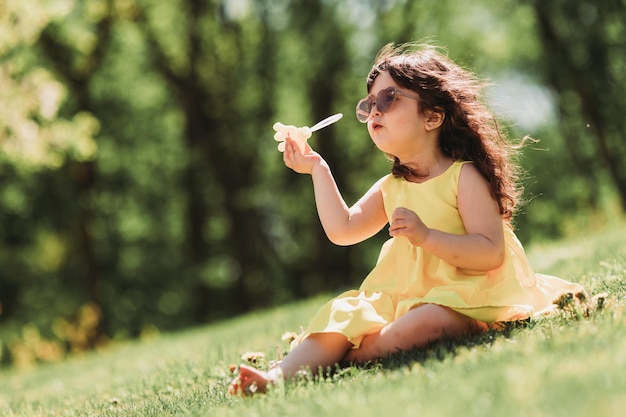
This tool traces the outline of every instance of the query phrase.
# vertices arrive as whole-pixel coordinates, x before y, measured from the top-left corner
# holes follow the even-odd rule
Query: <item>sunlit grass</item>
[[[507,330],[453,343],[441,343],[428,350],[402,353],[367,367],[345,369],[321,381],[300,381],[268,394],[250,399],[230,398],[225,393],[229,378],[229,365],[239,363],[243,354],[250,351],[261,351],[266,361],[274,359],[288,347],[280,338],[285,331],[298,331],[323,301],[324,297],[158,338],[150,341],[113,345],[106,350],[27,370],[4,371],[0,376],[0,416],[168,416],[172,415],[225,416],[379,416],[383,415],[466,416],[621,416],[626,406],[626,316],[623,312],[626,302],[626,227],[620,226],[587,238],[535,246],[529,250],[529,256],[538,271],[561,276],[584,284],[593,294],[608,293],[604,306],[587,317],[573,312],[531,322]]]

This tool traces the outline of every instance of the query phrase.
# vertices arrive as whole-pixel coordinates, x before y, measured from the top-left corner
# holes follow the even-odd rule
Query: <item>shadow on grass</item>
[[[407,351],[401,351],[391,354],[386,357],[357,367],[364,369],[377,368],[392,370],[403,368],[410,368],[417,363],[422,365],[430,361],[441,361],[447,358],[456,356],[460,350],[473,348],[478,346],[482,347],[492,345],[498,338],[512,338],[522,330],[529,329],[535,326],[535,322],[528,320],[523,320],[504,324],[502,329],[496,330],[488,330],[486,333],[469,335],[452,339],[444,339],[431,343],[427,348],[418,348]]]
[[[457,355],[460,350],[492,345],[495,341],[501,338],[514,338],[524,331],[528,331],[548,323],[557,324],[570,324],[580,322],[606,310],[612,310],[624,297],[626,286],[622,279],[619,284],[611,288],[611,293],[603,292],[589,298],[585,293],[572,294],[568,292],[555,301],[556,310],[554,314],[537,319],[526,319],[513,322],[503,323],[500,329],[493,329],[481,334],[468,335],[452,339],[443,339],[432,343],[426,348],[418,348],[407,351],[401,351],[391,354],[384,358],[370,362],[364,365],[359,365],[355,368],[364,370],[375,369],[386,369],[391,370],[410,367],[417,363],[422,365],[430,361],[440,361]]]

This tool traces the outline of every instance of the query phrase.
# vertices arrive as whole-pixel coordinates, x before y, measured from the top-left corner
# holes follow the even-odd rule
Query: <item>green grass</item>
[[[228,364],[241,362],[240,356],[247,351],[262,351],[268,359],[275,359],[277,345],[284,351],[288,345],[279,339],[285,331],[296,331],[305,324],[326,296],[175,334],[165,334],[150,341],[113,344],[105,350],[28,370],[5,370],[0,373],[0,415],[5,416],[288,416],[490,416],[621,416],[626,408],[626,294],[626,226],[620,224],[607,231],[581,239],[534,246],[528,253],[537,271],[556,275],[582,283],[594,294],[609,292],[606,306],[587,317],[570,313],[539,320],[500,332],[451,343],[441,343],[428,350],[402,353],[365,368],[347,368],[323,380],[298,382],[253,399],[230,398],[225,393],[229,379]]]

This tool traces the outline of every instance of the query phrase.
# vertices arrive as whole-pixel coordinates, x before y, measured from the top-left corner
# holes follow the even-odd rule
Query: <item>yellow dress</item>
[[[429,303],[445,306],[472,318],[489,323],[517,320],[547,313],[554,308],[553,301],[567,292],[576,293],[585,291],[580,285],[547,275],[535,274],[526,257],[522,246],[509,226],[504,224],[506,253],[504,262],[499,268],[488,272],[474,271],[457,268],[416,246],[403,237],[389,239],[382,247],[377,263],[358,289],[345,292],[322,306],[303,332],[292,344],[292,348],[312,333],[343,333],[357,348],[365,335],[377,331],[420,304]],[[455,234],[466,234],[458,209],[457,196],[459,174],[464,162],[456,162],[441,175],[422,183],[414,183],[388,175],[381,184],[385,210],[389,220],[396,207],[406,207],[416,212],[428,227]]]

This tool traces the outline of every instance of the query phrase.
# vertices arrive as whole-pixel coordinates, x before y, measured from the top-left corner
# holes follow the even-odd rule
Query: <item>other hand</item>
[[[416,246],[421,246],[427,238],[430,230],[421,220],[417,214],[413,211],[403,207],[399,207],[394,210],[390,224],[389,231],[389,235],[393,237],[400,236],[408,238],[411,243]]]

